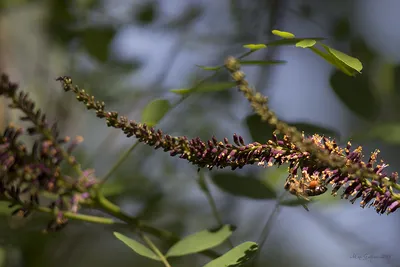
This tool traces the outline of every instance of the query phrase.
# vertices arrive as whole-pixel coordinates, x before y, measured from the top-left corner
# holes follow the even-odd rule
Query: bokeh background
[[[400,169],[398,160],[400,139],[400,19],[400,2],[396,0],[165,0],[46,0],[1,0],[0,5],[0,69],[6,72],[43,107],[51,120],[58,121],[63,133],[70,136],[82,135],[85,139],[77,154],[84,167],[94,167],[99,176],[106,174],[119,157],[136,140],[125,138],[118,130],[110,129],[74,99],[71,94],[65,94],[54,78],[66,74],[93,95],[107,103],[109,108],[138,121],[146,104],[154,99],[164,97],[175,103],[180,98],[169,90],[189,87],[211,74],[195,65],[219,66],[228,55],[238,55],[246,51],[242,45],[250,43],[266,43],[275,39],[270,33],[274,28],[289,31],[300,37],[325,37],[327,44],[360,59],[364,65],[363,74],[354,79],[341,76],[333,67],[309,51],[291,46],[277,46],[250,55],[251,60],[286,60],[286,64],[243,67],[249,80],[258,90],[269,96],[271,107],[281,119],[302,127],[306,132],[329,131],[343,143],[350,138],[355,146],[362,144],[367,154],[378,147],[392,170]],[[400,266],[397,244],[400,237],[398,212],[389,216],[376,214],[373,209],[362,209],[356,204],[326,195],[319,197],[308,213],[300,206],[282,207],[276,212],[274,199],[257,200],[230,195],[213,184],[212,177],[221,173],[234,174],[228,170],[206,172],[223,221],[238,226],[231,240],[236,244],[246,241],[257,241],[264,228],[268,235],[257,266]],[[218,225],[206,197],[196,182],[197,169],[184,161],[141,144],[114,174],[106,187],[108,196],[131,214],[137,215],[152,224],[182,236]],[[59,233],[43,236],[40,231],[47,219],[38,215],[23,221],[10,217],[8,208],[0,208],[0,266],[59,267],[99,266],[158,266],[162,264],[138,256],[113,237],[111,227],[75,222]],[[169,134],[208,139],[213,135],[220,139],[238,133],[248,141],[268,138],[266,127],[257,123],[247,102],[235,89],[193,95],[176,107],[158,126]],[[266,183],[274,182],[281,187],[285,178],[284,170],[267,169],[251,166],[235,172]],[[188,256],[171,261],[172,266],[201,266],[209,260],[201,256]],[[0,124],[2,128],[10,121],[18,122],[18,115],[6,109],[5,102],[1,100]],[[230,80],[227,73],[221,72],[211,81],[224,82]]]

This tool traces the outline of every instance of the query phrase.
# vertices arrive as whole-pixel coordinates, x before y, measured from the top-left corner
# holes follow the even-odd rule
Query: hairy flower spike
[[[240,65],[238,60],[230,56],[226,61],[225,65],[239,89],[249,101],[252,107],[261,117],[261,119],[267,122],[277,130],[285,135],[287,139],[303,153],[308,152],[313,158],[314,169],[319,173],[319,168],[323,168],[331,172],[336,171],[335,175],[327,175],[327,173],[322,173],[323,180],[333,181],[333,191],[334,195],[344,184],[349,183],[342,196],[347,198],[350,194],[362,198],[361,206],[365,206],[371,199],[375,198],[374,206],[378,213],[391,212],[398,208],[394,204],[400,195],[393,192],[393,188],[399,191],[400,186],[397,182],[397,175],[388,177],[381,171],[388,165],[379,165],[373,168],[377,156],[377,152],[373,153],[369,162],[365,164],[362,160],[362,148],[360,147],[350,152],[351,143],[349,143],[344,151],[346,158],[343,154],[343,149],[340,149],[335,142],[315,134],[310,138],[304,139],[303,135],[295,128],[279,120],[277,116],[271,111],[267,105],[267,98],[256,92],[251,88],[245,79],[245,75],[240,70]],[[381,186],[376,186],[373,182],[378,181]],[[289,177],[288,181],[293,178]]]
[[[307,197],[326,193],[327,185],[332,184],[332,194],[336,194],[340,188],[344,188],[342,195],[343,199],[352,196],[351,203],[361,197],[361,206],[363,207],[370,203],[378,213],[393,212],[398,208],[400,197],[392,192],[392,188],[399,189],[397,172],[387,177],[383,171],[388,165],[383,163],[375,165],[379,150],[372,153],[368,162],[364,163],[361,146],[351,151],[350,141],[345,148],[341,148],[334,140],[318,135],[306,137],[295,129],[280,121],[273,112],[267,108],[267,98],[251,89],[244,77],[244,73],[238,72],[239,66],[235,60],[229,58],[226,63],[228,69],[233,72],[232,76],[238,84],[239,88],[249,100],[252,106],[261,117],[285,135],[279,138],[276,132],[266,144],[254,143],[246,144],[241,136],[234,134],[232,144],[226,137],[220,142],[214,137],[206,141],[196,138],[189,140],[185,137],[173,137],[169,135],[164,135],[161,131],[133,121],[128,121],[127,117],[119,116],[117,112],[106,112],[104,103],[97,102],[92,96],[83,93],[77,86],[73,86],[70,77],[61,77],[57,80],[62,82],[65,91],[72,91],[79,96],[78,100],[84,103],[93,103],[87,105],[88,109],[95,109],[98,118],[106,118],[108,126],[121,129],[128,137],[134,136],[140,141],[156,148],[162,148],[172,156],[179,155],[180,158],[187,160],[198,167],[221,168],[229,167],[233,170],[248,165],[255,164],[266,166],[289,164],[288,189],[292,193],[297,194],[301,192]]]

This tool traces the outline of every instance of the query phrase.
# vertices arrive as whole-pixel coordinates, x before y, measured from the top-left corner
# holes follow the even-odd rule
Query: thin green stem
[[[136,141],[128,150],[124,152],[113,166],[108,172],[101,180],[100,178],[100,188],[111,176],[122,164],[128,157],[133,150],[137,147],[140,142],[138,141]]]
[[[271,231],[273,223],[275,222],[279,214],[280,210],[280,203],[285,193],[283,193],[277,200],[274,209],[266,222],[258,240],[259,248],[256,257],[253,262],[253,266],[256,266],[257,263],[261,254],[262,247],[263,247]]]
[[[224,226],[223,225],[223,222],[218,210],[216,203],[210,191],[206,180],[203,172],[201,170],[199,173],[198,182],[200,187],[205,194],[209,203],[209,204],[211,207],[213,215],[216,219],[220,227]],[[228,238],[227,241],[228,242],[230,247],[234,249],[234,245],[230,238]]]
[[[107,218],[89,215],[80,214],[71,212],[62,212],[63,216],[69,219],[78,220],[87,222],[92,223],[102,224],[111,225],[116,224],[117,222],[111,218]],[[54,213],[54,210],[46,207],[37,207],[36,210],[44,213],[48,213],[50,214]]]
[[[165,266],[166,267],[171,267],[167,259],[163,254],[151,240],[151,239],[146,236],[146,235],[141,232],[139,232],[140,237],[143,239],[143,240],[156,255],[158,256]]]

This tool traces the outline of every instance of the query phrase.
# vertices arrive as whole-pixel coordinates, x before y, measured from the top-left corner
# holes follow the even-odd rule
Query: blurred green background
[[[85,139],[76,155],[85,168],[94,167],[98,176],[104,175],[127,148],[135,142],[134,138],[127,139],[118,130],[110,129],[92,113],[87,111],[69,94],[64,93],[55,78],[61,75],[71,75],[74,82],[107,104],[109,108],[139,122],[145,105],[155,98],[166,98],[173,102],[180,99],[169,90],[190,87],[211,74],[195,65],[219,66],[228,55],[239,55],[246,51],[242,45],[250,43],[266,43],[275,39],[270,30],[277,29],[289,31],[300,37],[324,37],[329,45],[360,59],[364,64],[363,74],[353,78],[342,75],[331,66],[307,50],[290,46],[277,46],[252,54],[248,60],[286,60],[286,64],[243,67],[249,80],[257,89],[270,97],[271,106],[280,118],[294,124],[307,133],[327,133],[344,143],[350,138],[355,146],[362,144],[367,154],[378,147],[392,170],[400,169],[398,148],[400,143],[400,45],[399,15],[400,2],[395,0],[217,0],[78,0],[74,1],[52,0],[1,0],[0,5],[0,70],[5,72],[36,100],[52,121],[57,121],[63,134],[70,136],[82,135]],[[400,266],[400,260],[396,247],[400,234],[398,227],[399,215],[379,216],[371,209],[364,210],[337,197],[321,196],[308,214],[301,206],[282,206],[279,212],[274,214],[275,200],[267,198],[255,199],[250,196],[235,196],[219,189],[222,175],[239,175],[281,188],[285,177],[284,170],[251,166],[233,173],[228,170],[205,172],[214,183],[209,184],[224,222],[238,226],[232,239],[235,244],[246,241],[257,241],[264,227],[268,234],[258,266]],[[136,215],[152,224],[182,236],[218,225],[206,198],[196,182],[197,169],[186,162],[140,144],[104,188],[108,196],[130,214]],[[38,214],[27,220],[11,219],[9,209],[3,203],[0,207],[0,266],[59,267],[99,266],[161,266],[161,264],[138,256],[112,236],[113,228],[77,222],[72,223],[60,233],[44,235],[40,232],[49,217]],[[168,114],[158,126],[166,133],[208,139],[214,134],[219,140],[237,133],[244,136],[246,141],[266,141],[271,131],[254,116],[246,100],[234,89],[192,95]],[[170,261],[173,266],[201,266],[209,260],[201,256],[187,256]],[[0,126],[2,130],[9,121],[18,122],[18,113],[9,112],[1,99]],[[220,72],[211,80],[216,83],[229,81],[228,73]]]

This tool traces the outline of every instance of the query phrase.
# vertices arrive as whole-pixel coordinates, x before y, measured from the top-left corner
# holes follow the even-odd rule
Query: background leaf
[[[288,175],[287,167],[285,166],[282,166],[278,167],[274,167],[266,168],[262,175],[262,177],[261,182],[267,187],[272,189],[270,190],[279,190],[284,187],[283,186],[285,179]]]
[[[363,75],[360,75],[356,77],[349,77],[338,71],[335,71],[331,77],[330,82],[331,86],[335,93],[343,103],[345,105],[352,111],[356,114],[366,119],[371,120],[375,119],[379,114],[381,109],[380,104],[372,92],[371,86],[367,76]]]
[[[314,134],[318,134],[333,138],[334,137],[339,138],[339,133],[331,129],[319,126],[306,122],[299,122],[297,123],[290,123],[291,126],[295,126],[299,131],[304,131],[305,136],[310,136]]]
[[[149,103],[144,109],[142,115],[142,122],[147,124],[150,128],[151,127],[157,124],[165,115],[171,108],[171,105],[168,100],[162,99],[158,99]]]
[[[272,189],[267,187],[259,180],[251,176],[244,176],[229,172],[231,173],[217,173],[212,176],[212,181],[222,190],[233,195],[238,196],[245,197],[253,199],[276,199],[276,193]]]
[[[369,139],[376,139],[390,144],[394,144],[396,145],[400,144],[400,124],[398,123],[389,123],[385,124],[379,124],[373,127],[370,131],[366,133],[366,137]]]
[[[366,65],[370,65],[377,56],[377,53],[367,44],[363,38],[359,37],[351,39],[350,44],[350,52],[353,56],[358,58],[362,63]]]
[[[0,246],[0,267],[5,267],[7,253],[5,249],[4,248]]]
[[[241,266],[247,262],[255,255],[258,250],[258,246],[257,243],[251,242],[245,242],[237,246],[218,258],[214,260],[203,266],[204,267],[223,267],[227,266],[232,267],[237,267]]]
[[[347,41],[351,35],[351,32],[349,20],[347,17],[341,17],[343,18],[339,18],[333,25],[332,30],[332,34],[335,39],[339,41]]]
[[[117,232],[114,232],[115,237],[121,241],[126,245],[129,247],[138,254],[147,258],[154,260],[160,261],[159,257],[152,251],[140,243],[136,241]]]
[[[143,25],[151,24],[155,19],[155,17],[157,10],[157,6],[155,2],[150,1],[142,5],[139,10],[136,14],[135,19],[136,17],[136,21]]]
[[[261,117],[257,114],[253,114],[246,117],[245,122],[249,131],[253,141],[261,143],[265,143],[270,139],[271,139],[274,129],[267,123],[261,120]]]
[[[225,225],[218,230],[219,231],[214,231],[206,230],[190,235],[184,238],[172,246],[167,252],[166,257],[175,257],[182,256],[195,253],[209,249],[217,246],[224,242],[228,238],[232,235],[234,228],[230,225]]]
[[[179,89],[175,89],[169,90],[172,92],[181,95],[183,95],[191,93],[197,93],[214,92],[226,90],[230,89],[236,86],[236,82],[219,82],[217,83],[206,83],[201,85],[197,87]]]
[[[102,28],[88,28],[83,31],[80,34],[82,38],[82,43],[86,50],[88,54],[89,54],[93,57],[101,62],[105,62],[108,58],[109,52],[109,48],[110,44],[114,37],[116,33],[115,29],[111,27],[106,27]]]
[[[246,117],[245,122],[253,140],[260,143],[265,143],[271,139],[274,129],[267,123],[261,120],[261,118],[258,114],[254,114]],[[289,125],[294,126],[300,131],[304,131],[305,135],[309,135],[318,134],[323,135],[328,137],[332,137],[339,138],[340,134],[334,130],[320,126],[315,125],[307,122],[298,122],[294,123],[288,123]]]

